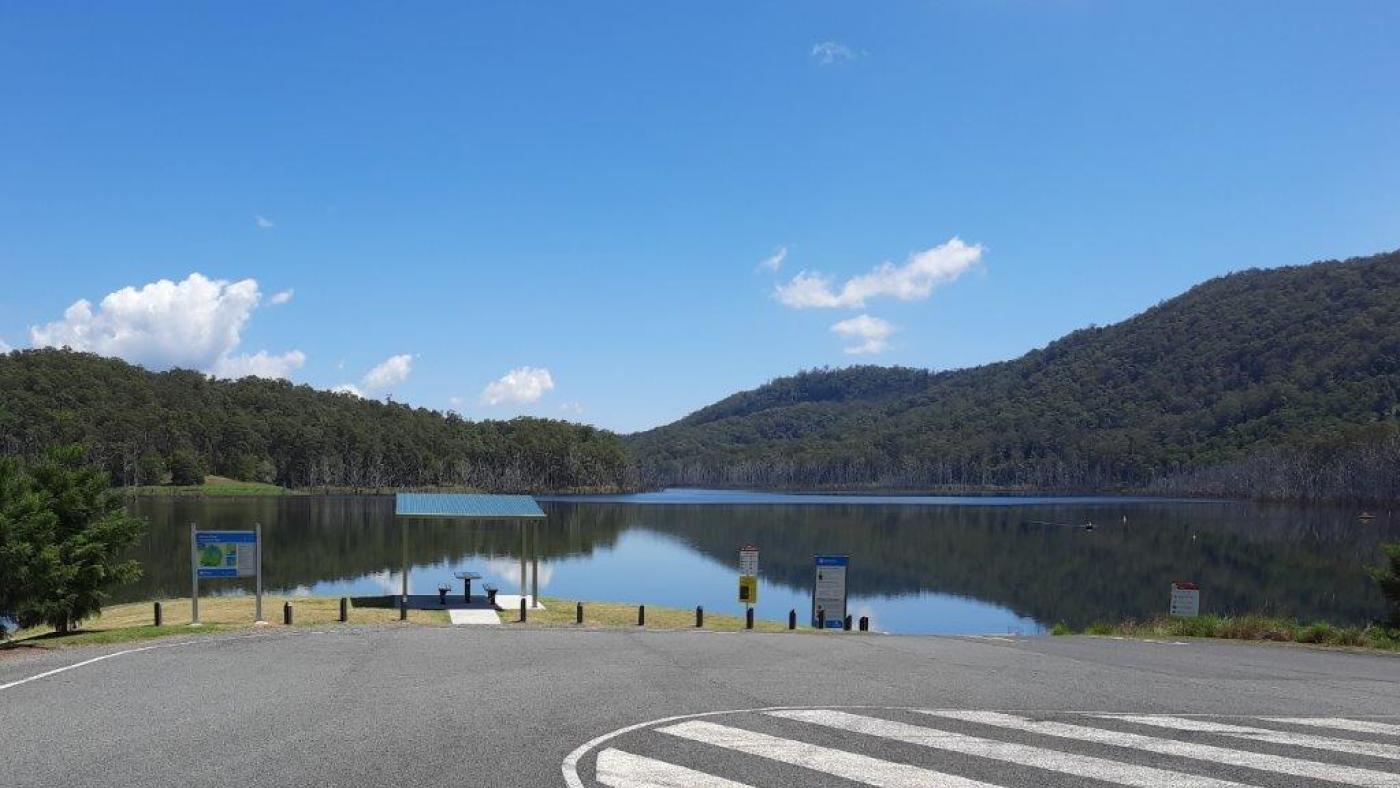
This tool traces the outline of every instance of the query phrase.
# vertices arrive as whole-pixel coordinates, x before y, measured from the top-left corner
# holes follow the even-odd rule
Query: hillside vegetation
[[[660,484],[784,487],[1025,488],[1052,490],[1150,489],[1154,491],[1282,498],[1398,499],[1400,488],[1400,252],[1364,258],[1237,273],[1214,279],[1117,325],[1084,329],[1011,361],[945,372],[870,366],[803,372],[727,398],[671,424],[624,440],[647,480]]]
[[[470,422],[450,414],[265,379],[219,380],[194,371],[151,372],[119,360],[61,350],[26,350],[0,355],[0,454],[35,456],[49,446],[72,443],[86,446],[88,456],[121,485],[200,484],[205,473],[293,488],[382,488],[450,485],[492,491],[614,490],[629,487],[629,466],[617,435],[592,427],[545,419]]]

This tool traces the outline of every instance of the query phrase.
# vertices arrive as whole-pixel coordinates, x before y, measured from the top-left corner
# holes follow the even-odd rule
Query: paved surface
[[[20,684],[12,682],[121,651],[132,646],[0,658],[0,783],[7,785],[401,785],[560,786],[576,769],[579,785],[837,785],[1053,786],[1074,785],[1400,785],[1400,658],[1225,642],[1177,644],[1091,638],[986,639],[744,633],[584,631],[492,627],[432,628],[385,626],[282,631],[137,644],[147,650],[113,656]]]

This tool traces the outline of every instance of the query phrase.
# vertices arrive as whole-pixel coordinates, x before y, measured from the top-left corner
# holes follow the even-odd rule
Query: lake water
[[[1166,612],[1171,580],[1193,580],[1202,586],[1202,612],[1265,612],[1361,624],[1380,614],[1383,602],[1364,568],[1380,561],[1379,543],[1400,540],[1400,516],[1381,511],[1368,524],[1358,521],[1355,509],[1129,498],[948,497],[789,495],[723,491],[672,490],[641,495],[540,498],[549,519],[538,528],[540,595],[654,604],[737,614],[737,549],[749,543],[761,548],[758,617],[782,620],[790,608],[808,612],[815,554],[849,554],[850,613],[870,616],[874,628],[897,633],[1038,633],[1060,621],[1076,625]],[[268,591],[340,596],[398,593],[402,546],[390,496],[295,496],[282,498],[137,498],[131,508],[151,520],[151,529],[137,551],[146,577],[116,593],[118,601],[189,595],[189,522],[206,529],[265,528],[265,584]],[[507,593],[517,590],[521,536],[514,524],[415,522],[410,527],[410,591],[430,594],[458,568],[473,568]],[[203,583],[203,594],[250,591],[251,583],[222,580]]]

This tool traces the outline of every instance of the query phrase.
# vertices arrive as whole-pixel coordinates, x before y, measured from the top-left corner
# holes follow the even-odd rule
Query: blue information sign
[[[255,576],[257,572],[257,540],[255,531],[196,531],[194,546],[197,578],[226,578]]]
[[[815,565],[812,612],[812,626],[816,627],[823,624],[827,628],[842,628],[846,616],[847,598],[846,575],[850,557],[843,555],[815,556]],[[823,614],[819,623],[819,611]]]

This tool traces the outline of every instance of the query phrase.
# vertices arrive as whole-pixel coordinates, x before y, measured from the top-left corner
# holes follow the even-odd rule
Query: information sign
[[[749,544],[741,549],[739,555],[740,576],[739,581],[739,602],[749,605],[756,604],[758,597],[758,576],[759,572],[758,555],[758,548]]]
[[[1190,618],[1198,618],[1200,605],[1199,601],[1200,593],[1198,585],[1191,582],[1176,581],[1172,583],[1170,602],[1170,615],[1175,617]]]
[[[839,628],[843,626],[847,605],[847,587],[846,580],[849,557],[844,555],[815,556],[815,566],[812,611],[812,626],[818,626],[818,613],[823,612],[825,628]]]
[[[198,577],[205,578],[254,577],[257,573],[257,540],[255,531],[196,531],[195,543]]]

